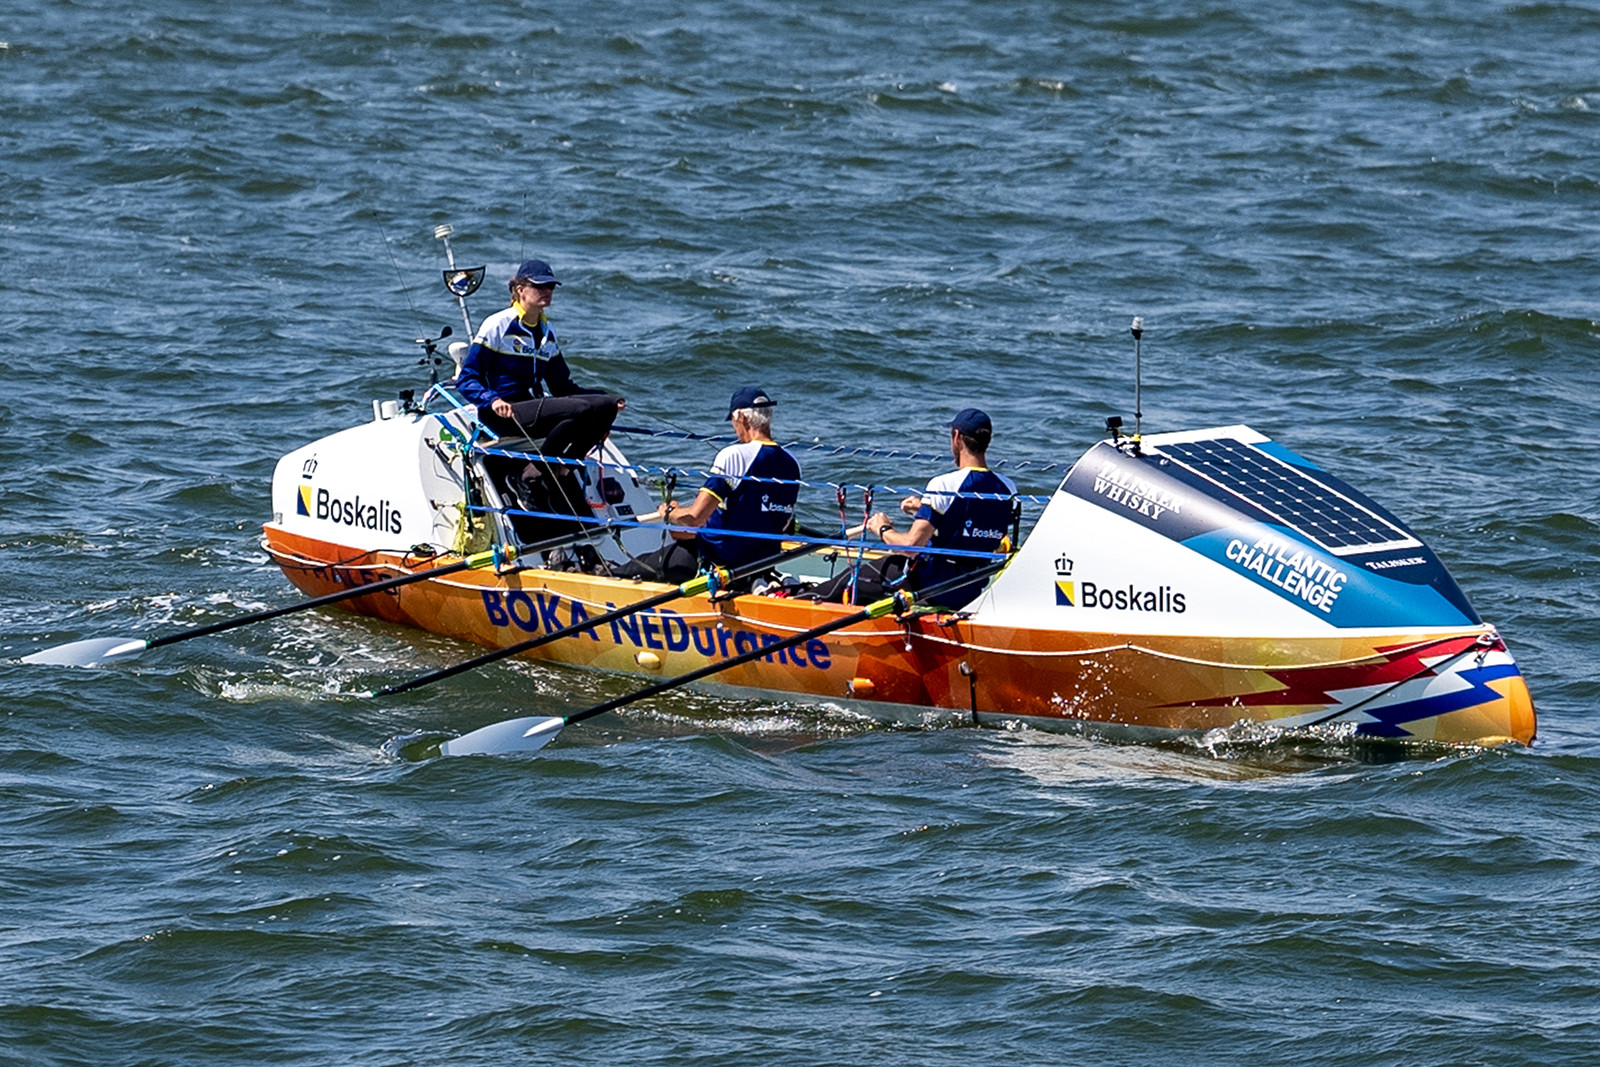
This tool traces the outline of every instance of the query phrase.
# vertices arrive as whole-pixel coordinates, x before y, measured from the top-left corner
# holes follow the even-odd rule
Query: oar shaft
[[[708,576],[702,575],[677,587],[556,630],[490,651],[472,659],[374,691],[370,695],[374,697],[399,694],[526,652],[562,638],[582,633],[668,602],[707,591],[709,587]],[[818,546],[806,544],[731,572],[729,580],[734,581],[762,572],[794,558],[815,551]]]
[[[716,662],[574,714],[564,718],[567,724],[578,722],[679,687],[742,664],[798,645],[815,638],[873,617],[872,610],[885,602],[881,601],[864,609],[773,644],[761,646],[726,660]],[[877,614],[883,614],[892,608],[892,597],[888,608]]]
[[[875,602],[860,610],[772,644],[766,644],[728,659],[712,663],[684,674],[565,717],[565,724],[578,722],[693,682],[739,665],[794,647],[812,639],[869,619],[877,618],[901,608],[901,597],[905,594],[898,594]],[[1003,564],[998,562],[992,565],[922,590],[918,595],[930,600],[949,591],[963,586],[999,569]]]
[[[158,647],[213,634],[291,614],[333,604],[470,569],[480,569],[501,562],[511,562],[520,554],[525,556],[545,550],[558,548],[591,535],[589,530],[578,534],[570,534],[533,545],[503,548],[498,554],[493,550],[477,553],[450,564],[425,570],[411,572],[287,605],[147,640],[144,645],[146,649]]]
[[[530,650],[564,637],[580,633],[684,596],[693,594],[679,587],[609,611],[581,622],[500,648],[471,659],[374,691],[371,696],[386,696],[406,692]]]
[[[379,592],[431,578],[444,576],[474,567],[488,565],[478,561],[484,553],[442,567],[406,574],[287,605],[149,640],[146,647],[152,648],[175,643],[193,638],[210,635],[288,614],[333,604],[365,595]]]

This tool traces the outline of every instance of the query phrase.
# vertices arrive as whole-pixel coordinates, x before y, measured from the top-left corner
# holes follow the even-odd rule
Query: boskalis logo
[[[400,514],[386,498],[376,502],[364,501],[358,492],[352,500],[344,500],[334,496],[326,489],[304,484],[298,487],[297,514],[348,526],[396,535],[401,535],[403,526]]]
[[[1055,584],[1055,601],[1058,606],[1075,606],[1077,598],[1075,583],[1071,580],[1074,562],[1063,554],[1055,560],[1056,579]]]
[[[1186,612],[1186,595],[1166,585],[1160,585],[1154,588],[1142,588],[1133,584],[1112,588],[1095,582],[1071,580],[1073,561],[1062,555],[1056,561],[1055,597],[1057,606],[1061,606],[1142,612],[1180,614]]]
[[[984,528],[980,527],[974,528],[972,519],[967,519],[964,524],[961,536],[966,539],[973,540],[982,540],[992,542],[998,542],[1005,537],[1005,531],[1001,529]]]
[[[760,511],[764,513],[778,513],[792,516],[795,508],[791,505],[786,505],[780,502],[773,502],[768,494],[763,494],[760,501]]]
[[[1144,612],[1182,614],[1186,609],[1185,594],[1173,590],[1170,586],[1161,585],[1153,589],[1139,587],[1132,584],[1115,588],[1105,587],[1092,582],[1084,581],[1079,583],[1079,606],[1086,608],[1097,608]]]
[[[299,515],[310,517],[312,513],[311,509],[312,499],[312,486],[308,484],[301,484],[297,490],[297,503],[296,510]],[[310,483],[314,478],[318,463],[316,456],[312,455],[303,462],[301,477],[303,483]]]

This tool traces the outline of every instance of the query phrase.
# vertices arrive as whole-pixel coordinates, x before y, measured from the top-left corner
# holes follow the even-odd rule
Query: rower
[[[884,512],[869,516],[864,528],[891,547],[949,549],[991,554],[998,549],[1012,520],[1016,487],[1009,479],[988,469],[986,454],[993,432],[991,417],[977,408],[966,408],[948,422],[950,451],[958,469],[934,477],[921,496],[906,496],[900,509],[912,519],[909,529],[901,533]],[[859,572],[845,571],[805,594],[811,599],[842,601],[855,578],[854,603],[874,602],[903,585],[913,591],[946,583],[987,564],[981,556],[944,556],[928,552],[912,555],[892,554],[861,565]],[[981,594],[985,581],[980,579],[942,594],[941,604],[957,611]]]
[[[772,408],[776,402],[762,389],[747,386],[731,395],[728,418],[739,441],[718,453],[707,480],[689,507],[678,507],[670,500],[662,507],[665,522],[686,529],[671,531],[672,543],[612,570],[614,575],[680,583],[694,576],[704,564],[739,569],[779,553],[776,538],[740,536],[741,532],[775,535],[789,532],[793,524],[800,469],[792,454],[772,440]]]

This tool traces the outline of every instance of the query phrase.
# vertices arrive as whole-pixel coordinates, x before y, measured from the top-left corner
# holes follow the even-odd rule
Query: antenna
[[[447,223],[435,226],[434,237],[443,242],[449,268],[443,272],[445,286],[457,300],[469,339],[475,331],[470,318],[465,298],[475,293],[484,280],[485,267],[457,269],[449,239],[454,233],[453,226]]]
[[[421,320],[414,303],[411,298],[408,287],[405,282],[404,276],[400,270],[381,220],[374,215],[373,220],[380,232],[381,242],[395,271],[400,286],[405,297],[415,323],[421,328]]]
[[[1132,321],[1130,329],[1136,345],[1135,415],[1136,423],[1134,436],[1136,441],[1142,436],[1142,338],[1144,323],[1143,317],[1135,316]]]

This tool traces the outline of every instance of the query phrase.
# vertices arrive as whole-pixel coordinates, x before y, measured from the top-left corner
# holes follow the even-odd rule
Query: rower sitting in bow
[[[728,418],[739,442],[722,449],[714,460],[708,479],[689,507],[676,507],[670,499],[663,507],[663,520],[672,525],[691,529],[671,531],[671,543],[612,570],[613,575],[681,583],[693,577],[704,564],[739,569],[781,552],[777,538],[740,536],[741,532],[775,535],[789,532],[793,522],[801,467],[791,454],[771,439],[772,408],[776,403],[761,389],[746,386],[731,396]]]
[[[987,468],[986,452],[993,433],[990,416],[975,408],[966,408],[949,421],[951,454],[958,468],[931,479],[921,497],[908,496],[900,507],[913,521],[906,532],[899,532],[885,513],[879,512],[868,518],[865,528],[891,547],[945,548],[982,553],[997,552],[1012,518],[1016,488],[1011,481]],[[909,558],[902,554],[889,555],[836,575],[806,595],[812,599],[842,601],[854,586],[853,603],[871,603],[902,585],[912,591],[945,583],[986,565],[982,556],[944,556],[925,551]],[[941,595],[941,605],[958,611],[983,592],[984,578]]]

